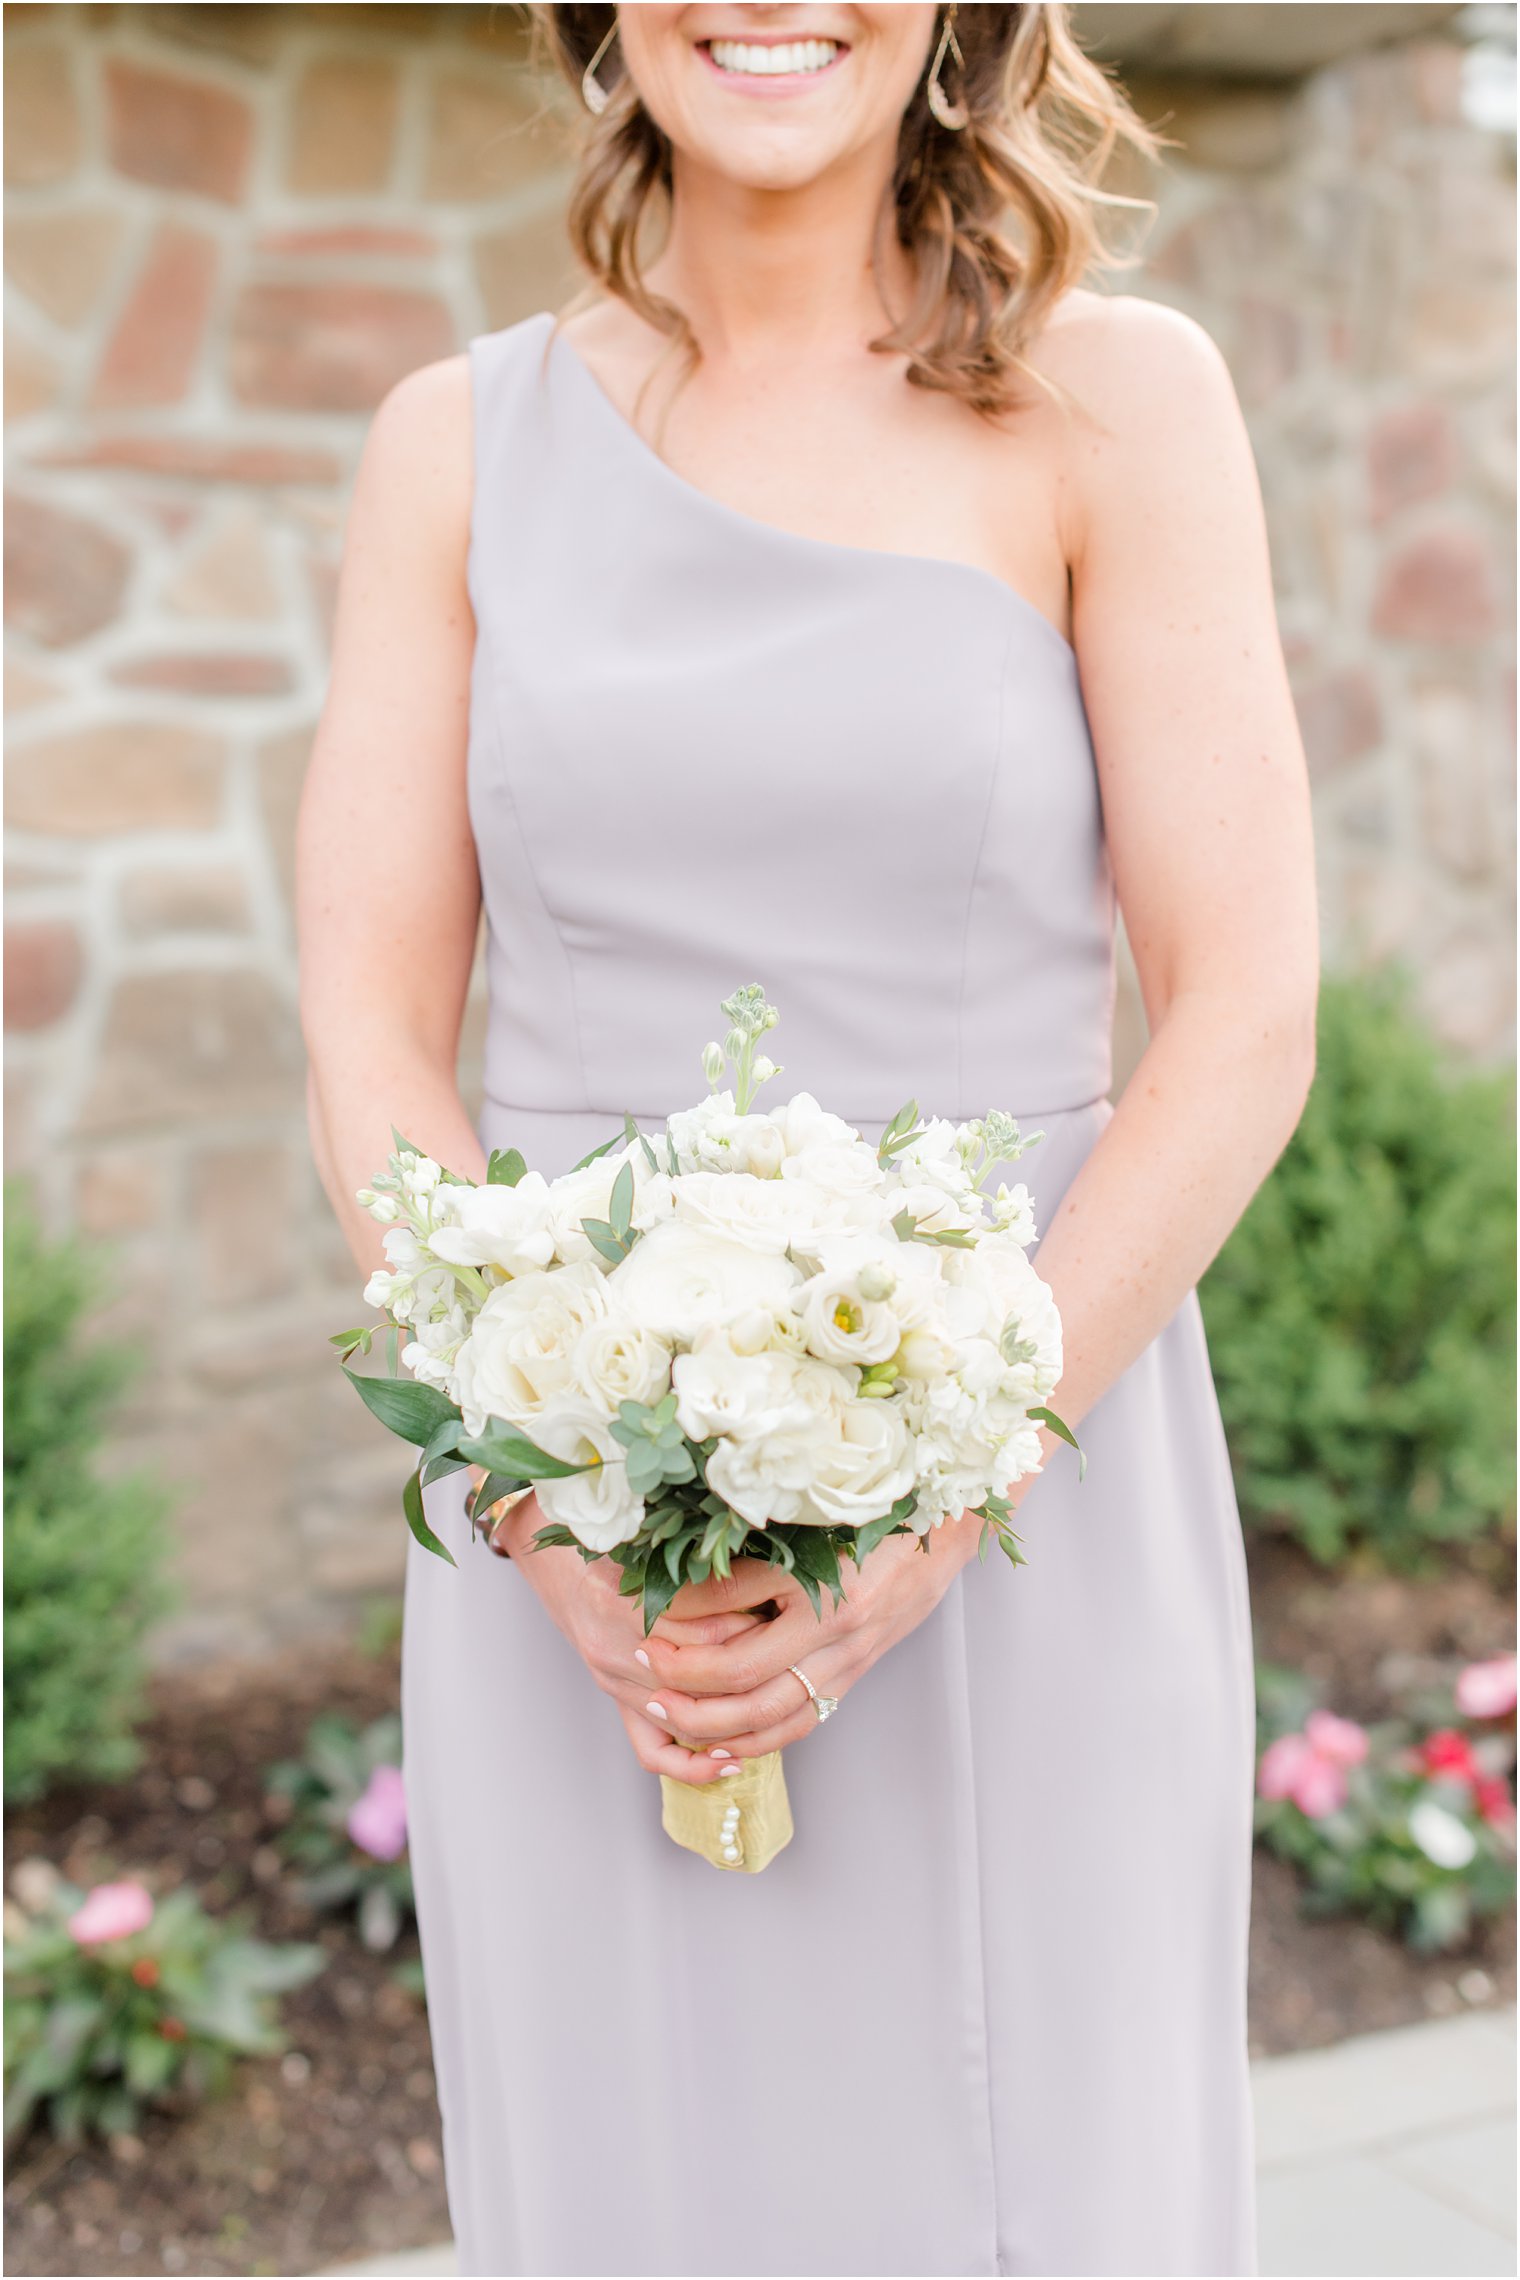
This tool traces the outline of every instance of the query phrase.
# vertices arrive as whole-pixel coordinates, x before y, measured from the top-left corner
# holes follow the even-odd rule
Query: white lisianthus
[[[894,1217],[902,1211],[926,1234],[979,1231],[984,1227],[979,1196],[964,1201],[933,1181],[905,1181],[890,1198],[890,1215]]]
[[[888,1302],[867,1300],[861,1293],[857,1274],[847,1269],[820,1273],[807,1282],[793,1300],[800,1313],[808,1350],[819,1359],[839,1365],[870,1366],[894,1355],[902,1335],[898,1316]]]
[[[616,1415],[621,1401],[655,1404],[670,1387],[671,1349],[640,1323],[616,1309],[588,1324],[576,1342],[570,1357],[571,1380],[593,1405],[610,1417]]]
[[[857,1400],[847,1403],[841,1415],[839,1439],[821,1450],[807,1491],[818,1520],[831,1526],[858,1527],[886,1512],[915,1485],[916,1449],[903,1418],[888,1402]]]
[[[427,1238],[428,1246],[439,1259],[465,1267],[494,1267],[511,1277],[545,1267],[555,1253],[550,1223],[550,1187],[541,1175],[528,1171],[515,1186],[498,1183],[479,1186],[455,1185],[439,1189],[434,1197],[435,1223]]]
[[[544,1479],[536,1485],[537,1501],[547,1520],[565,1526],[589,1550],[605,1555],[633,1539],[646,1516],[643,1500],[628,1485],[624,1448],[611,1435],[608,1418],[589,1402],[570,1397],[556,1402],[538,1419],[535,1437],[547,1453],[564,1461],[590,1465],[590,1470],[561,1479]]]
[[[575,1348],[584,1329],[608,1314],[607,1281],[597,1269],[584,1263],[528,1273],[489,1292],[455,1361],[456,1393],[468,1433],[477,1436],[494,1416],[536,1431],[536,1421],[545,1407],[573,1389]]]
[[[616,1304],[656,1336],[672,1343],[691,1344],[699,1332],[756,1306],[779,1312],[800,1280],[799,1271],[782,1254],[710,1234],[686,1221],[670,1219],[651,1229],[606,1279],[605,1289],[616,1293]]]

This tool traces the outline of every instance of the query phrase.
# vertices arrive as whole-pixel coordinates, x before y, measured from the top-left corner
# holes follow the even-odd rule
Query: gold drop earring
[[[595,116],[600,116],[607,107],[610,96],[597,80],[595,74],[598,66],[606,54],[617,34],[618,26],[615,12],[613,22],[585,67],[581,82],[581,92],[586,108]]]
[[[947,54],[951,56],[964,77],[965,63],[954,29],[957,0],[947,0],[943,29],[927,81],[926,94],[929,109],[938,123],[950,131],[961,131],[969,123],[970,112],[965,102],[952,103],[946,93],[939,76]]]

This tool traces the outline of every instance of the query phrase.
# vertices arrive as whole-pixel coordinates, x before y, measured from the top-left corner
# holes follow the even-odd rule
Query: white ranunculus
[[[783,1181],[757,1178],[750,1174],[702,1172],[682,1175],[674,1184],[674,1217],[706,1232],[765,1251],[785,1252],[794,1237],[813,1224],[819,1204],[813,1192]]]
[[[626,1452],[610,1433],[608,1418],[588,1401],[571,1398],[556,1401],[538,1420],[535,1438],[548,1453],[565,1461],[591,1465],[591,1470],[559,1480],[543,1480],[536,1484],[537,1501],[547,1520],[567,1527],[588,1550],[605,1554],[635,1537],[646,1515],[643,1500],[628,1487]]]
[[[885,1513],[915,1485],[915,1450],[913,1440],[893,1403],[883,1400],[856,1400],[847,1404],[840,1419],[840,1439],[822,1449],[809,1485],[809,1498],[820,1523],[857,1527]]]
[[[426,1239],[436,1257],[453,1264],[473,1267],[492,1266],[513,1277],[546,1267],[555,1250],[550,1226],[549,1187],[540,1174],[529,1172],[514,1186],[500,1183],[477,1186],[457,1185],[435,1191],[434,1210],[440,1216]]]
[[[576,1386],[598,1409],[615,1416],[622,1400],[653,1404],[670,1388],[671,1349],[643,1326],[618,1310],[586,1326],[571,1353],[571,1377]]]
[[[1466,1867],[1476,1855],[1477,1841],[1470,1828],[1452,1813],[1432,1799],[1424,1798],[1414,1805],[1409,1814],[1408,1826],[1411,1838],[1428,1859],[1441,1868],[1456,1870]]]
[[[774,1411],[766,1411],[763,1428],[743,1437],[724,1435],[707,1461],[708,1486],[755,1526],[817,1518],[807,1493],[819,1466],[841,1436],[841,1417],[853,1391],[856,1372],[844,1373],[809,1358],[778,1355],[770,1358],[785,1377],[785,1398]]]
[[[720,1339],[708,1339],[695,1350],[676,1356],[670,1376],[678,1397],[676,1416],[683,1433],[696,1442],[714,1435],[751,1436],[771,1430],[782,1418],[791,1395],[791,1372],[782,1356],[765,1351],[748,1354],[736,1351]]]
[[[720,1325],[754,1307],[780,1312],[800,1279],[799,1271],[781,1254],[708,1233],[684,1220],[670,1219],[654,1227],[613,1270],[606,1283],[617,1305],[660,1339],[689,1346],[703,1329]]]
[[[607,1278],[588,1263],[530,1272],[492,1290],[483,1303],[456,1361],[457,1396],[469,1434],[479,1434],[491,1417],[502,1417],[531,1431],[544,1407],[573,1390],[573,1352],[584,1329],[608,1314]]]
[[[798,1306],[809,1351],[822,1360],[839,1365],[867,1366],[887,1359],[896,1351],[902,1333],[899,1318],[888,1301],[869,1301],[861,1295],[856,1272],[849,1270],[819,1273],[803,1286],[794,1303]]]

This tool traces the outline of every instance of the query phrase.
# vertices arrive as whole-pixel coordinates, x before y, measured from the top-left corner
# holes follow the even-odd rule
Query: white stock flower
[[[991,1200],[992,1225],[995,1231],[1010,1237],[1021,1246],[1026,1247],[1034,1241],[1037,1230],[1031,1195],[1027,1185],[1021,1182],[1010,1188],[1001,1182]]]
[[[775,1178],[785,1153],[785,1140],[775,1117],[760,1112],[737,1115],[731,1090],[711,1095],[692,1109],[671,1115],[667,1128],[682,1170],[719,1173],[746,1172],[763,1179]]]
[[[593,1266],[581,1264],[528,1273],[489,1292],[456,1359],[457,1396],[469,1434],[479,1434],[492,1416],[533,1428],[545,1406],[573,1388],[573,1352],[584,1329],[609,1313],[606,1278]]]
[[[440,1217],[426,1237],[428,1246],[438,1258],[460,1266],[497,1268],[513,1277],[547,1266],[555,1248],[549,1224],[549,1187],[540,1174],[529,1172],[514,1186],[498,1183],[475,1186],[461,1185],[438,1190],[434,1206]]]
[[[611,1435],[608,1418],[590,1403],[573,1397],[557,1401],[539,1418],[534,1438],[547,1453],[569,1462],[590,1464],[591,1470],[562,1479],[545,1479],[536,1484],[537,1501],[547,1520],[567,1527],[587,1549],[604,1555],[635,1537],[645,1517],[644,1502],[629,1488],[624,1449]]]
[[[660,1339],[690,1345],[701,1331],[758,1306],[779,1313],[800,1279],[798,1271],[783,1255],[713,1235],[683,1220],[669,1219],[654,1227],[611,1272],[605,1287],[615,1294],[615,1303]]]
[[[807,1490],[815,1517],[824,1524],[855,1527],[884,1514],[915,1485],[916,1457],[914,1442],[899,1412],[890,1401],[853,1400],[844,1407],[838,1439],[821,1449]]]

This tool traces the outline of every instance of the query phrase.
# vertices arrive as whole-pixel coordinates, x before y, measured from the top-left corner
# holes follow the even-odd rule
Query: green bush
[[[60,1778],[115,1778],[130,1770],[138,1755],[130,1731],[139,1707],[143,1633],[168,1602],[163,1576],[165,1498],[140,1476],[103,1483],[92,1466],[111,1405],[135,1365],[130,1350],[84,1339],[82,1317],[101,1295],[98,1267],[75,1242],[48,1243],[39,1231],[31,1202],[18,1182],[6,1182],[4,1239],[5,1505],[4,1630],[4,1791],[7,1802],[34,1799]]]
[[[1317,1075],[1299,1128],[1199,1289],[1243,1517],[1251,1527],[1292,1535],[1321,1563],[1369,1546],[1391,1565],[1414,1566],[1433,1547],[1479,1536],[1513,1519],[1515,1197],[1510,1076],[1453,1074],[1408,1006],[1408,983],[1397,974],[1327,981],[1321,995]]]

